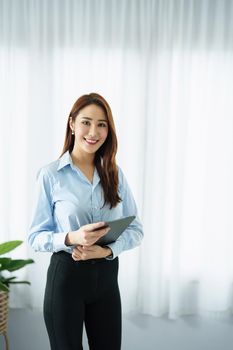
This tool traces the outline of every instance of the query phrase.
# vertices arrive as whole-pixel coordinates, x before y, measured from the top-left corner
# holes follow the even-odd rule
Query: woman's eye
[[[90,125],[90,122],[85,120],[83,120],[82,123],[83,124],[87,126],[88,125]],[[105,127],[108,125],[105,123],[99,123],[98,126],[101,127]]]
[[[85,125],[89,125],[89,121],[83,121],[81,122]]]

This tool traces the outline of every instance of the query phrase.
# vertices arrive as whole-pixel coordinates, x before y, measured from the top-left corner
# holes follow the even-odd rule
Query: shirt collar
[[[66,151],[59,160],[57,171],[58,171],[63,168],[67,165],[71,165],[72,163],[72,159],[71,159],[69,151]]]
[[[70,165],[73,170],[74,168],[74,167],[71,156],[70,155],[69,150],[65,152],[59,160],[57,171],[61,170],[63,168],[68,165]],[[93,181],[93,185],[94,187],[99,183],[100,179],[97,170],[95,166]]]

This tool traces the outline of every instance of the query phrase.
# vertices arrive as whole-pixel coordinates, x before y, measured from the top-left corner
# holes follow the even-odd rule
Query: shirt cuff
[[[106,247],[109,247],[112,251],[112,255],[108,257],[105,258],[108,260],[112,260],[116,258],[122,251],[122,250],[119,246],[118,242],[117,241],[106,245]]]
[[[62,232],[60,233],[54,233],[53,236],[53,251],[56,252],[63,250],[69,252],[70,252],[72,247],[65,244],[65,240],[67,233],[68,232]]]

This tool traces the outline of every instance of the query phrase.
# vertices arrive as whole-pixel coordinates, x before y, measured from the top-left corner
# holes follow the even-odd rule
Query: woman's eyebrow
[[[94,120],[92,118],[83,116],[81,118],[88,120]],[[105,119],[100,119],[97,121],[103,121],[107,123],[107,120]]]

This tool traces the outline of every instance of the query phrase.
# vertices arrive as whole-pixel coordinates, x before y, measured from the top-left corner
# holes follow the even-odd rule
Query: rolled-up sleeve
[[[113,254],[111,260],[118,256],[122,252],[134,248],[140,245],[143,237],[143,227],[140,219],[138,215],[138,209],[131,190],[125,177],[121,169],[119,167],[119,179],[121,191],[121,195],[123,210],[123,217],[135,215],[136,217],[128,227],[115,242],[107,245],[111,248]]]
[[[33,212],[33,216],[29,230],[28,242],[35,251],[50,252],[56,252],[62,250],[70,250],[64,243],[67,232],[62,232],[56,233],[55,228],[53,216],[53,203],[52,196],[53,186],[51,178],[48,172],[45,168],[41,168],[37,175],[37,188],[35,204]]]

